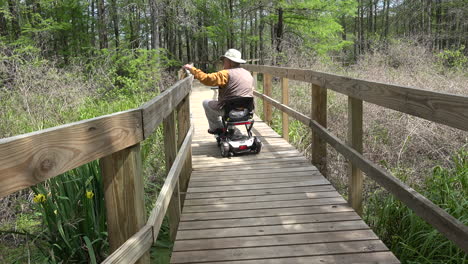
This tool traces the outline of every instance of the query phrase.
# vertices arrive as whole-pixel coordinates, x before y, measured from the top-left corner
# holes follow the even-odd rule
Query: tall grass
[[[42,251],[48,262],[53,263],[98,263],[106,257],[108,247],[106,225],[106,217],[102,179],[98,162],[95,161],[51,179],[47,183],[31,187],[35,194],[35,209],[39,211],[44,228],[36,237],[36,246]]]
[[[365,207],[365,220],[392,251],[403,263],[448,263],[453,264],[468,263],[468,255],[419,217],[410,209],[391,195],[379,189],[371,195]],[[468,154],[467,150],[462,150],[453,158],[454,168],[444,168],[440,166],[435,167],[432,174],[427,177],[423,186],[413,186],[417,191],[466,225],[468,224]]]

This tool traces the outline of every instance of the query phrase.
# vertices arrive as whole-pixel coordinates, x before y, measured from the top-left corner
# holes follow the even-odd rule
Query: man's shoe
[[[208,133],[211,134],[215,134],[215,135],[217,134],[218,135],[222,133],[223,131],[223,129],[222,128],[219,128],[215,129],[208,129]]]

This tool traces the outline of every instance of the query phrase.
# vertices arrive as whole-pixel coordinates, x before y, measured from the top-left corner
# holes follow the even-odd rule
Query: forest
[[[195,66],[211,73],[220,68],[219,56],[232,47],[240,50],[244,59],[256,64],[303,68],[368,80],[468,96],[468,4],[465,0],[192,0],[0,0],[0,139],[138,107],[175,83],[177,70],[186,63],[193,62]],[[95,161],[28,189],[0,198],[0,263],[99,263],[109,255],[106,228],[106,219],[99,164]],[[468,137],[466,132],[365,103],[364,146],[365,155],[464,223],[468,224]],[[468,256],[376,183],[366,177],[364,220],[403,263],[468,263]],[[166,176],[162,143],[163,133],[160,127],[155,134],[142,145],[146,207],[151,208]],[[346,138],[346,97],[331,92],[328,98],[329,129],[339,137]],[[328,155],[329,179],[340,193],[346,196],[346,160],[330,148]],[[168,235],[168,224],[164,221],[157,245],[152,248],[151,259],[156,263],[168,263],[173,246]],[[291,107],[310,114],[310,97],[304,96],[310,87],[293,80],[290,84]],[[310,130],[298,122],[291,120],[289,137],[296,148],[307,155],[310,144]],[[281,112],[274,110],[272,128],[281,133]],[[273,97],[281,99],[280,83],[275,78]],[[262,112],[262,102],[258,101],[258,114]]]

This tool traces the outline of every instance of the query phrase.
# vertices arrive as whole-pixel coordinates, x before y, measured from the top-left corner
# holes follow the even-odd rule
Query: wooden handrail
[[[254,91],[254,95],[268,102],[272,105],[309,127],[325,140],[340,153],[369,176],[394,195],[411,209],[419,216],[434,227],[447,238],[452,241],[458,246],[466,252],[468,252],[468,227],[423,196],[396,178],[367,159],[361,154],[343,142],[318,123],[305,115],[261,93]]]
[[[167,176],[164,184],[158,196],[157,200],[148,220],[146,225],[137,233],[134,235],[123,244],[107,258],[101,263],[134,263],[147,252],[152,243],[156,242],[160,228],[167,210],[175,187],[179,180],[179,177],[188,155],[193,135],[193,126],[191,126],[186,136]]]
[[[0,198],[14,192],[41,182],[99,158],[104,180],[105,198],[108,218],[108,230],[111,249],[114,253],[106,259],[105,263],[134,263],[139,260],[143,263],[149,263],[148,250],[155,241],[169,203],[174,189],[174,182],[178,183],[178,177],[182,169],[190,174],[191,162],[187,157],[191,150],[192,129],[188,130],[190,126],[189,110],[187,110],[193,76],[188,76],[139,108],[86,120],[0,140]],[[174,120],[171,131],[174,140],[172,148],[177,148],[174,113],[178,113],[179,140],[184,139],[174,163],[169,172],[168,178],[149,221],[145,226],[145,218],[143,192],[143,178],[141,174],[141,163],[139,143],[148,137],[170,114]],[[121,226],[122,216],[127,220],[125,226]],[[122,186],[122,182],[128,183],[129,186]],[[125,202],[114,203],[123,199]]]
[[[270,66],[244,64],[243,68],[253,72],[268,74],[279,77],[285,77],[290,79],[312,83],[328,89],[371,103],[439,123],[463,130],[468,131],[468,96],[461,96],[407,87],[363,80],[337,75],[310,70],[289,68]]]
[[[146,139],[170,112],[189,94],[193,75],[179,82],[139,108],[98,117],[8,138],[0,139],[0,198],[17,191],[39,183],[97,159],[101,158],[136,144]]]

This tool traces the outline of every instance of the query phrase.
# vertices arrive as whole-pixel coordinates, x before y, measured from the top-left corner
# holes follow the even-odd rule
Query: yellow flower
[[[86,197],[89,199],[92,199],[94,195],[95,194],[91,191],[87,191],[86,193]]]
[[[54,214],[57,215],[58,213],[58,211],[56,210],[54,210]]]
[[[37,194],[39,195],[35,195],[35,197],[33,199],[34,203],[41,203],[46,201],[46,196],[43,194]]]

